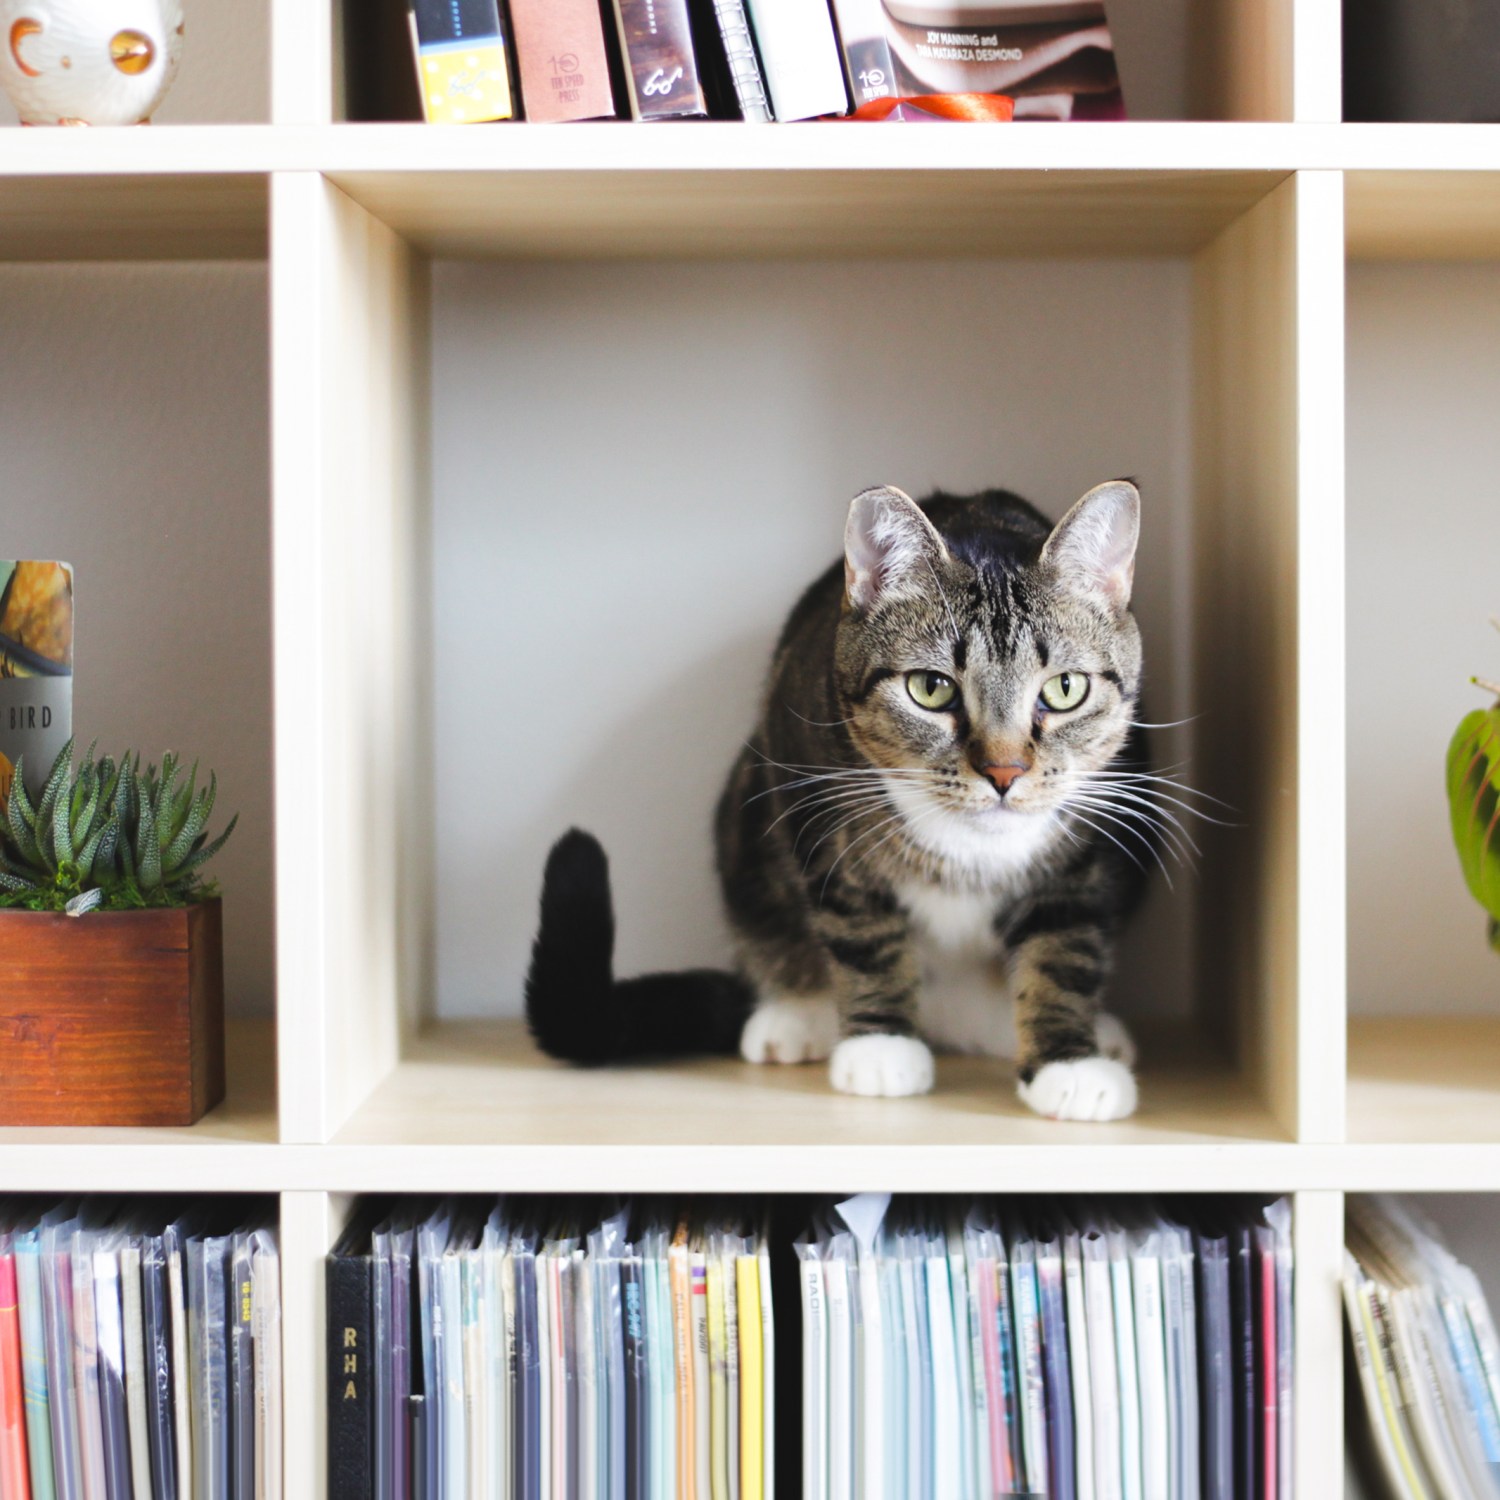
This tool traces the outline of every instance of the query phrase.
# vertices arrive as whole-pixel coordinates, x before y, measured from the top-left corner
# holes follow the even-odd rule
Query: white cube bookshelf
[[[1403,346],[1398,307],[1439,259],[1477,321],[1500,294],[1500,129],[1339,125],[1339,11],[1326,0],[1184,7],[1179,72],[1147,89],[1157,119],[1114,125],[913,131],[832,126],[432,130],[348,121],[342,5],[278,0],[264,10],[270,124],[234,90],[150,131],[0,131],[0,262],[121,278],[140,260],[191,295],[202,262],[233,262],[269,290],[237,323],[249,423],[265,432],[267,474],[232,502],[269,550],[271,602],[241,621],[273,693],[258,745],[275,766],[275,908],[245,929],[274,972],[235,1024],[228,1103],[193,1131],[0,1131],[0,1190],[256,1190],[283,1194],[288,1493],[322,1493],[322,1259],[358,1193],[409,1191],[1269,1191],[1294,1193],[1298,1242],[1299,1495],[1320,1500],[1343,1484],[1339,1259],[1344,1191],[1429,1189],[1491,1225],[1500,1184],[1500,1045],[1470,960],[1434,958],[1431,986],[1376,1003],[1346,951],[1379,921],[1369,882],[1369,673],[1362,617],[1402,562],[1363,483],[1397,442],[1404,392],[1377,368]],[[529,1053],[512,1019],[541,849],[574,817],[602,829],[620,872],[624,966],[714,956],[704,812],[780,609],[837,545],[839,507],[858,482],[1009,484],[1055,512],[1095,476],[1141,467],[1152,556],[1141,564],[1155,718],[1203,716],[1161,747],[1236,811],[1172,901],[1162,895],[1126,961],[1126,1004],[1147,1039],[1141,1115],[1114,1127],[1055,1126],[1023,1115],[1000,1066],[947,1062],[931,1099],[883,1102],[833,1097],[816,1070],[752,1071],[730,1061],[582,1075]],[[611,705],[610,740],[527,769],[527,713],[504,702],[522,670],[571,664]],[[1435,451],[1481,465],[1488,433],[1440,422],[1441,393],[1474,357],[1462,326],[1423,324],[1410,403],[1434,421]],[[701,759],[629,702],[633,640],[675,690],[705,675]],[[624,512],[663,527],[671,550],[638,562],[652,605],[631,613],[603,576]],[[981,311],[931,320],[957,358],[957,395],[926,378],[919,297],[932,287]],[[173,431],[118,349],[119,408],[183,451],[212,450],[212,434]],[[507,774],[465,834],[452,777],[492,752]],[[744,536],[723,526],[737,495],[714,478],[723,451],[770,493]],[[599,648],[563,607],[570,561],[614,622]],[[1432,532],[1487,520],[1483,495],[1418,502]],[[650,421],[673,430],[683,480],[642,479]],[[77,338],[42,349],[46,382],[62,387],[99,352]],[[186,566],[213,545],[164,525],[139,542]],[[678,589],[713,625],[685,643],[661,601]],[[57,446],[0,414],[0,435],[33,466]],[[1119,2],[1122,55],[1167,22]],[[201,697],[205,739],[237,702],[229,674]],[[1387,850],[1393,869],[1441,858],[1431,830]],[[632,384],[628,350],[660,321],[672,330]],[[125,603],[117,624],[149,652],[157,626]],[[559,478],[547,457],[574,428],[582,459]],[[232,31],[227,0],[203,0],[208,37]],[[564,704],[557,720],[570,746],[587,732],[586,711]],[[891,348],[860,325],[866,303],[887,308]],[[662,808],[673,852],[648,846],[651,808]],[[597,499],[617,460],[626,477],[615,507]],[[195,335],[178,320],[169,335],[187,370]],[[464,863],[488,847],[503,868],[466,877]],[[1418,596],[1441,600],[1445,584],[1424,564]]]

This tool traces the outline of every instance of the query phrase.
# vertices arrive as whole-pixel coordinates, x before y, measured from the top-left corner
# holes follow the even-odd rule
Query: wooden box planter
[[[182,909],[90,914],[78,918],[13,910],[0,911],[0,1125],[192,1125],[225,1095],[221,902],[214,900]]]

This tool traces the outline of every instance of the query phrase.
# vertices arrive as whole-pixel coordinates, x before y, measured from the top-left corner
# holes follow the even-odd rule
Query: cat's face
[[[852,505],[846,539],[846,599],[837,639],[836,666],[842,713],[856,745],[871,766],[886,770],[886,787],[912,836],[935,848],[958,836],[1011,835],[1081,794],[1121,749],[1132,725],[1141,671],[1141,637],[1128,607],[1138,524],[1138,497],[1132,485],[1117,482],[1090,492],[1053,531],[955,526],[947,537],[899,490],[867,490]]]

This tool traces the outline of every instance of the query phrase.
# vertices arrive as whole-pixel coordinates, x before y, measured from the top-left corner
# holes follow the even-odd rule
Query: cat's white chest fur
[[[1013,1058],[1016,1045],[1013,1013],[999,941],[993,926],[998,901],[990,892],[950,891],[928,883],[913,883],[897,889],[897,898],[911,919],[921,977],[918,995],[918,1022],[920,1034],[936,1049]]]
[[[898,887],[895,895],[911,920],[921,974],[918,1001],[919,1031],[937,1049],[1010,1058],[1016,1055],[1016,1034],[1001,945],[993,924],[1001,903],[1027,886],[1035,858],[1058,836],[1052,817],[1007,815],[1004,828],[980,831],[963,815],[942,814],[912,821],[923,843],[965,879],[958,888],[915,880]]]

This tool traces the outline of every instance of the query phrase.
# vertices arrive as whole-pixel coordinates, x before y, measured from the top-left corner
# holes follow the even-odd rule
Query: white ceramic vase
[[[183,37],[182,0],[0,0],[0,81],[25,125],[130,125],[146,123],[170,87],[179,66]]]

